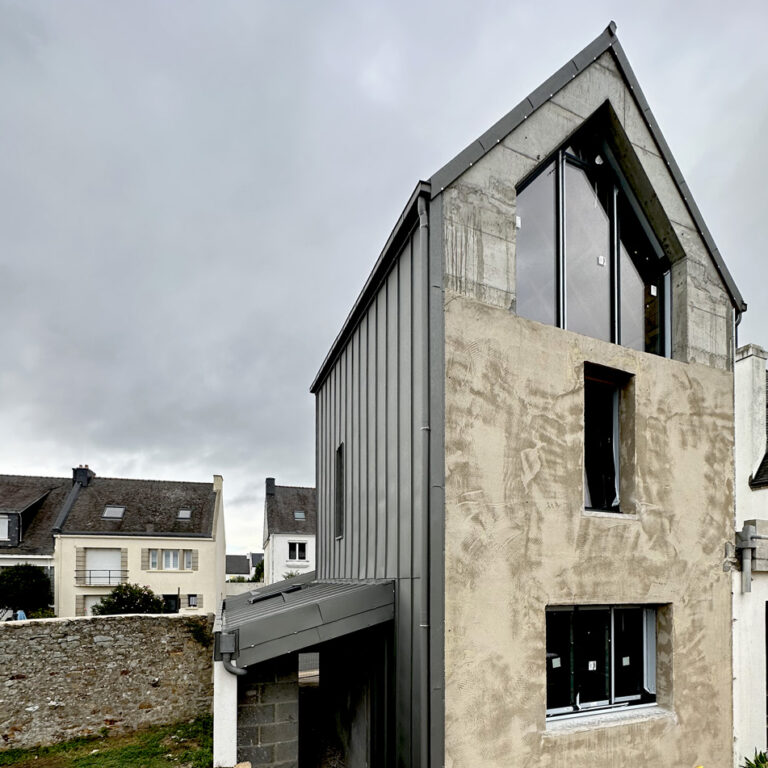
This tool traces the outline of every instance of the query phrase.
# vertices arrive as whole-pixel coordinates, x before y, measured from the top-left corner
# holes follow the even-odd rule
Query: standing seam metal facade
[[[424,391],[430,392],[431,380],[428,355],[429,330],[420,319],[430,310],[429,245],[420,241],[430,232],[414,223],[390,269],[317,391],[318,545],[318,577],[322,579],[366,579],[387,578],[396,579],[394,712],[397,765],[419,766],[421,712],[419,678],[422,663],[418,641],[421,601],[423,511],[420,502],[429,479],[421,472],[428,450],[422,428],[429,428],[429,414],[424,412]],[[335,455],[340,442],[344,443],[345,465],[344,479],[345,519],[344,536],[337,538],[334,531]],[[442,369],[438,378],[442,387]]]

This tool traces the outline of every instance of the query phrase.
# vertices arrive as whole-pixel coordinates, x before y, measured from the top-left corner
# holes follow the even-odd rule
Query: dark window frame
[[[547,686],[546,719],[576,716],[657,704],[656,672],[657,642],[656,624],[659,605],[616,605],[547,606],[546,611],[546,666]],[[633,623],[636,627],[628,632],[625,625]],[[582,692],[592,696],[585,701],[581,697]],[[561,626],[554,637],[557,622]],[[567,694],[567,703],[562,697]]]
[[[555,173],[554,196],[554,263],[555,289],[554,326],[569,330],[567,291],[568,247],[566,233],[567,208],[566,189],[566,167],[583,170],[600,183],[608,201],[605,212],[609,218],[610,298],[610,343],[622,344],[622,325],[621,272],[622,250],[631,259],[639,276],[647,288],[652,281],[656,287],[657,338],[654,349],[643,350],[664,357],[671,358],[671,264],[644,213],[616,158],[616,154],[607,140],[594,134],[594,129],[587,125],[542,162],[518,186],[516,195],[521,196],[531,184],[553,168]],[[639,264],[623,243],[620,223],[621,219],[645,240],[650,251],[643,263]]]

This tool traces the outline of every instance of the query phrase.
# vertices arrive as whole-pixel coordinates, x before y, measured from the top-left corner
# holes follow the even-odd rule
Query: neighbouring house
[[[164,599],[166,612],[205,613],[217,611],[224,594],[225,572],[225,535],[221,477],[215,474],[211,483],[105,478],[98,477],[87,466],[73,469],[72,489],[54,522],[56,583],[55,602],[57,616],[89,615],[94,605],[115,586],[122,583],[136,583],[148,586]]]
[[[200,483],[100,478],[85,465],[74,469],[71,478],[0,476],[0,568],[26,562],[44,567],[52,579],[56,614],[61,617],[86,615],[116,585],[128,582],[147,585],[164,598],[168,612],[215,613],[223,596],[225,536],[222,502],[222,478],[215,475],[212,483]]]
[[[746,308],[643,94],[612,25],[426,182],[418,183],[310,389],[316,395],[317,573],[229,598],[216,630],[214,761],[219,767],[250,759],[254,768],[301,756],[298,718],[319,759],[349,766],[469,767],[569,765],[578,768],[725,766],[732,762],[731,578],[724,546],[733,538],[733,349],[736,323]],[[298,687],[298,653],[319,653],[319,683],[310,703]]]
[[[314,488],[275,485],[275,478],[266,478],[266,488],[263,529],[264,565],[264,580],[267,585],[286,578],[286,574],[300,575],[314,570],[315,560],[317,521],[316,492]]]
[[[64,503],[71,489],[71,480],[63,478],[0,475],[0,569],[19,564],[32,564],[43,568],[54,585],[54,540],[52,529],[59,510]]]
[[[768,351],[756,345],[746,345],[737,350],[735,368],[735,433],[736,563],[742,567],[733,570],[733,620],[734,768],[741,766],[745,757],[752,757],[755,751],[765,751],[768,747],[766,732],[768,717],[766,699],[768,695],[766,655],[768,651],[766,628],[768,617],[768,413],[766,393]]]

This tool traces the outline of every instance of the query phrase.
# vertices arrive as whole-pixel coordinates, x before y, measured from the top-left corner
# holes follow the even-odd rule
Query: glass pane
[[[610,680],[609,644],[610,614],[609,609],[599,610],[583,610],[575,612],[574,631],[574,669],[575,684],[579,705],[583,707],[588,704],[605,703],[609,702]]]
[[[516,213],[519,219],[519,227],[516,231],[516,313],[524,317],[551,325],[556,324],[556,232],[555,217],[556,205],[555,164],[553,163],[517,195]]]
[[[614,670],[614,694],[616,698],[641,696],[643,688],[643,610],[639,608],[625,609],[616,608],[614,612],[614,632],[613,636]]]
[[[620,271],[621,345],[641,351],[646,351],[645,326],[645,286],[622,242],[620,249]]]
[[[585,378],[585,472],[586,476],[585,507],[600,510],[617,510],[619,502],[617,495],[617,464],[618,442],[617,428],[618,424],[618,388],[614,385]]]
[[[656,354],[662,354],[660,326],[660,296],[663,290],[663,279],[656,254],[641,226],[625,199],[619,200],[620,255],[620,271],[621,345]]]
[[[607,209],[606,196],[596,189],[582,169],[568,164],[566,168],[565,197],[566,219],[566,288],[567,314],[566,327],[570,330],[592,337],[611,341],[611,293],[610,224]]]
[[[573,702],[571,640],[571,621],[573,611],[547,611],[546,616],[546,658],[547,680],[547,710],[558,709],[571,706]]]

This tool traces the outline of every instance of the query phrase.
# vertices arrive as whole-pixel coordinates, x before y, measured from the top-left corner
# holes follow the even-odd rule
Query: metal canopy
[[[314,572],[301,578],[284,581],[236,596],[227,598],[222,619],[223,634],[236,634],[238,651],[233,659],[242,668],[394,619],[394,581],[356,582],[324,582],[314,581]]]

